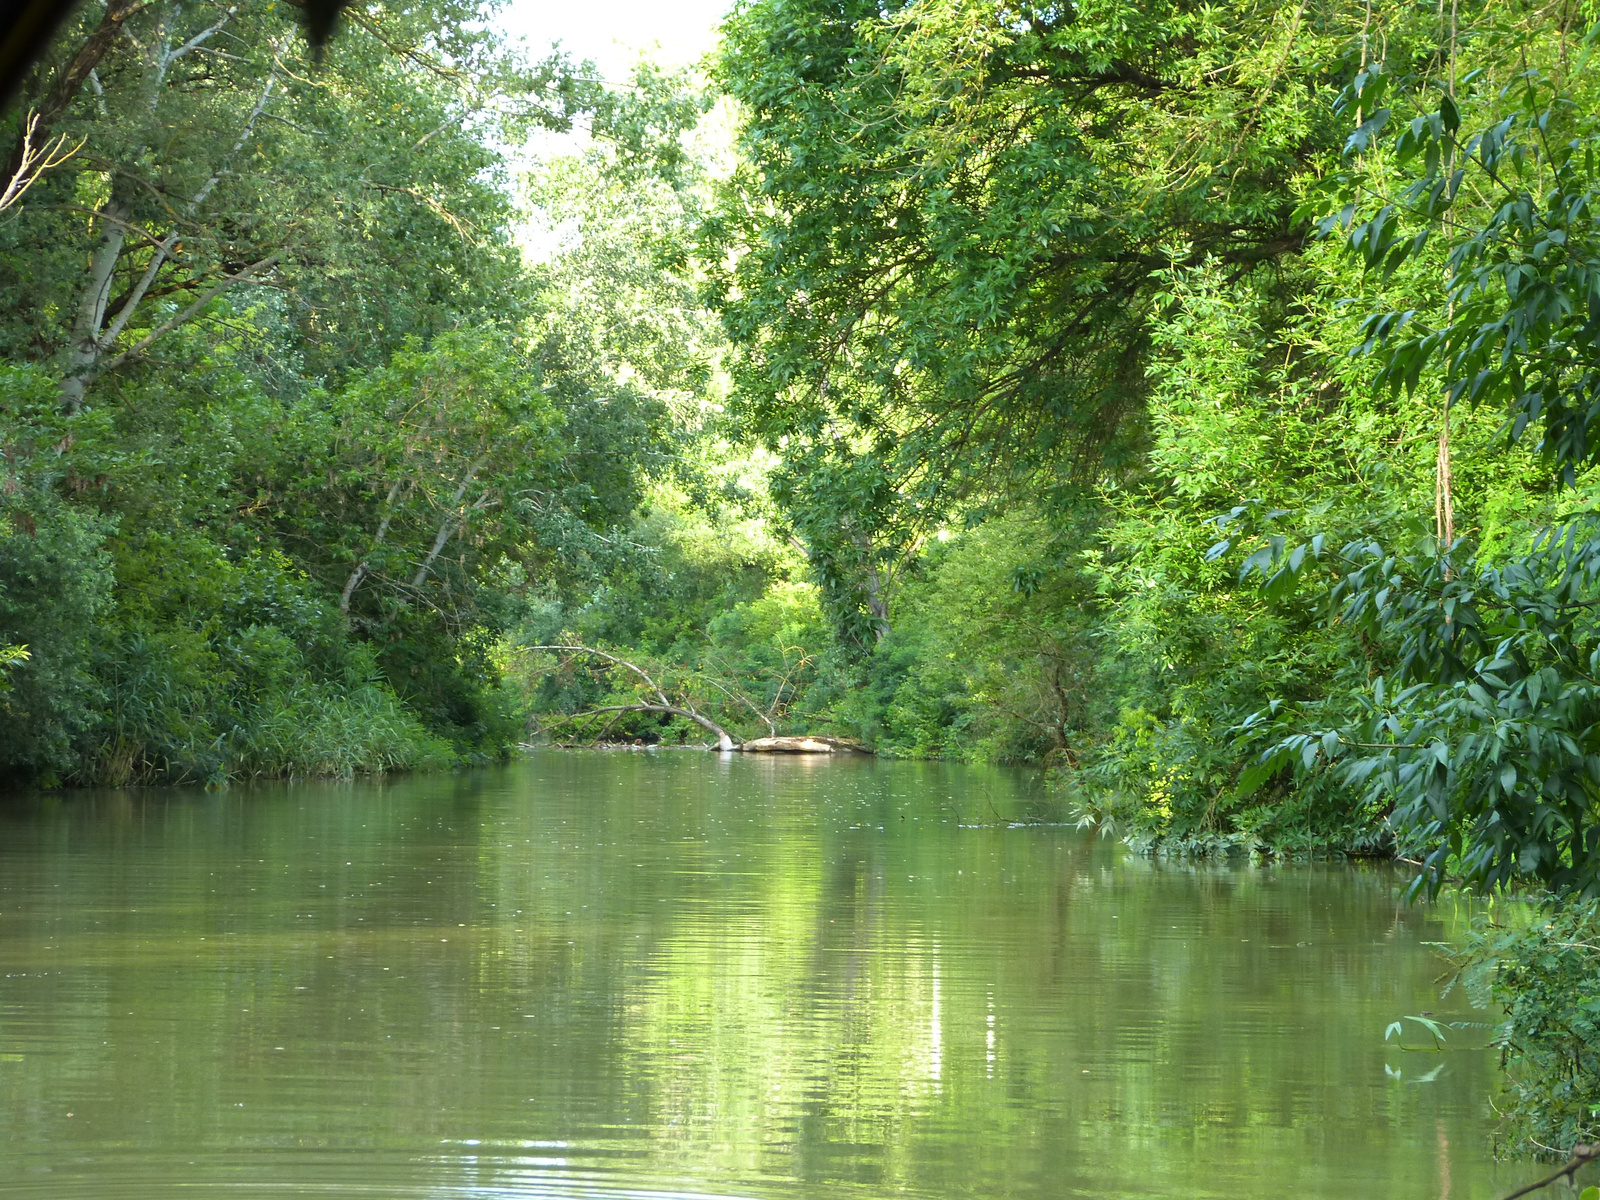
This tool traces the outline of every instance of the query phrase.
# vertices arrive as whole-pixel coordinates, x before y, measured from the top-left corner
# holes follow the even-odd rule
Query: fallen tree
[[[572,716],[573,720],[610,713],[640,712],[677,716],[690,720],[717,737],[717,749],[724,751],[738,750],[739,745],[723,727],[697,710],[690,701],[675,705],[665,691],[652,677],[636,664],[596,648],[582,645],[536,645],[525,648],[530,651],[556,652],[589,655],[626,669],[638,677],[654,696],[654,700],[629,704],[598,706]]]
[[[748,740],[741,744],[740,751],[748,753],[808,754],[855,753],[871,753],[866,747],[852,740],[818,735],[801,735],[797,736],[773,736]]]
[[[697,706],[687,688],[677,688],[673,694],[639,665],[607,651],[578,643],[525,646],[526,651],[565,654],[563,669],[579,656],[587,656],[627,671],[637,678],[636,688],[645,694],[635,702],[593,706],[564,718],[575,723],[609,715],[613,718],[628,713],[657,714],[684,718],[715,736],[718,751],[758,753],[806,753],[871,752],[855,741],[819,735],[778,736],[772,708],[765,711],[748,696],[714,679],[705,680],[734,704],[747,708],[767,726],[768,736],[741,741]]]

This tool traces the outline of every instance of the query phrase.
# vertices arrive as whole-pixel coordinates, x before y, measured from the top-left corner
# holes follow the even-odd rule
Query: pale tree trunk
[[[847,517],[840,522],[845,529],[852,530],[850,539],[859,554],[862,565],[862,590],[865,596],[866,606],[872,621],[875,643],[881,643],[890,631],[888,603],[883,593],[883,585],[874,557],[873,542],[870,533],[854,529],[855,521]]]
[[[714,722],[693,710],[667,704],[637,703],[627,705],[605,706],[588,710],[582,716],[611,712],[639,712],[681,716],[694,722],[718,738],[718,751],[733,751],[738,749],[738,745],[725,730]]]
[[[1436,533],[1441,549],[1448,550],[1455,542],[1450,436],[1450,405],[1446,400],[1438,442],[1436,468]]]
[[[640,678],[655,695],[656,701],[596,708],[575,716],[580,717],[606,712],[645,712],[679,716],[689,719],[717,737],[719,751],[738,750],[738,745],[721,726],[698,712],[690,705],[674,705],[656,681],[637,665],[604,651],[584,645],[563,644],[527,646],[523,648],[530,651],[561,652],[590,655],[624,668]]]
[[[868,610],[874,621],[875,640],[880,643],[890,633],[889,609],[888,604],[882,593],[882,585],[876,565],[869,562],[866,572],[865,586]]]
[[[79,411],[90,386],[104,373],[142,354],[156,340],[197,316],[219,294],[276,262],[281,255],[274,254],[230,276],[225,274],[194,303],[158,326],[129,350],[107,357],[113,345],[135,315],[178,238],[175,228],[162,240],[138,230],[151,244],[151,258],[114,315],[107,312],[115,270],[125,249],[132,208],[118,181],[100,216],[105,231],[91,263],[89,275],[75,320],[60,388],[61,407],[69,413]],[[174,49],[167,24],[163,21],[152,55],[146,82],[145,105],[153,115],[171,64],[208,41],[231,21],[238,8],[234,5],[217,22]],[[283,49],[282,41],[274,46],[274,65],[237,138],[201,187],[189,198],[185,211],[192,215],[205,203],[235,157],[248,141],[278,82],[277,54]],[[82,73],[87,79],[94,64]]]
[[[349,610],[354,592],[367,574],[371,556],[381,548],[392,522],[395,503],[401,490],[407,481],[402,477],[392,484],[384,503],[383,514],[372,544],[367,553],[353,569],[342,591],[339,603],[341,617],[348,622]]]
[[[450,507],[440,525],[433,543],[411,582],[412,589],[417,590],[421,588],[449,539],[466,521],[472,511],[481,511],[489,502],[488,494],[481,496],[471,507],[463,511],[460,506],[469,487],[489,457],[485,455],[474,462],[452,496]]]
[[[101,354],[100,337],[111,290],[114,272],[126,241],[128,206],[115,190],[100,212],[101,240],[91,259],[89,274],[74,320],[67,357],[66,372],[59,389],[62,407],[69,413],[77,412],[81,405]]]

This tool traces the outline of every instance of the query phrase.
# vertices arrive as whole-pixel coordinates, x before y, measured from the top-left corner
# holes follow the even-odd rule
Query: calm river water
[[[0,1196],[133,1200],[307,1196],[556,1198],[767,1197],[1358,1197],[1487,1198],[1528,1177],[1527,1166],[1496,1173],[1489,1162],[1488,1053],[1406,1053],[1383,1042],[1388,1022],[1424,1010],[1483,1018],[1437,992],[1441,965],[1426,943],[1450,935],[1461,914],[1401,906],[1388,870],[1339,866],[1191,867],[1151,863],[1066,826],[1006,826],[1042,805],[1027,775],[863,760],[721,758],[703,753],[544,753],[504,770],[368,784],[80,795],[13,801],[0,816]]]

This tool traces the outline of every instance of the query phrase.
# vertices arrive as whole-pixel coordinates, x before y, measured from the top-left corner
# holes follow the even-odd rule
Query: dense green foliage
[[[842,733],[888,754],[1045,764],[1084,822],[1161,851],[1388,854],[1420,863],[1415,889],[1535,887],[1570,899],[1600,892],[1600,474],[1600,278],[1592,12],[1572,0],[1409,6],[1318,0],[1287,6],[1084,0],[1076,5],[746,0],[731,13],[714,71],[722,105],[648,64],[612,91],[563,58],[530,63],[505,50],[467,2],[360,8],[319,65],[275,6],[103,1],[76,15],[10,115],[13,171],[40,137],[74,148],[0,218],[0,775],[33,782],[223,781],[258,774],[339,774],[485,760],[528,738],[699,742],[716,733]],[[1494,946],[1523,1129],[1558,1140],[1589,1130],[1594,1064],[1582,1055],[1589,961],[1528,930]],[[588,147],[513,175],[506,146],[585,121]],[[1585,945],[1590,911],[1576,906],[1548,926]]]
[[[574,302],[583,289],[619,298],[617,262],[527,263],[515,241],[521,223],[504,152],[533,127],[566,127],[580,110],[613,139],[570,171],[570,190],[613,191],[676,172],[671,149],[699,105],[677,80],[648,71],[625,93],[605,93],[563,58],[528,64],[498,46],[473,4],[361,9],[318,65],[310,62],[290,12],[263,5],[110,3],[84,7],[29,83],[22,106],[77,153],[39,179],[0,224],[0,447],[0,645],[5,651],[0,773],[13,780],[126,783],[385,770],[499,756],[520,734],[519,699],[503,684],[505,635],[567,579],[592,579],[626,556],[615,537],[676,445],[673,414],[704,388],[705,370],[677,331]],[[617,235],[637,291],[659,286],[671,267]],[[17,110],[7,132],[19,137],[28,113]]]
[[[1597,546],[1593,509],[1600,263],[1597,256],[1592,12],[1573,2],[1394,7],[1367,4],[986,6],[947,0],[891,8],[756,0],[731,18],[720,79],[742,105],[741,164],[708,231],[716,295],[734,346],[735,410],[781,459],[773,498],[803,544],[853,692],[820,710],[893,751],[1040,760],[1055,764],[1088,821],[1153,847],[1372,851],[1420,861],[1419,891],[1453,877],[1487,889],[1531,885],[1568,895],[1600,891],[1600,750],[1595,741]],[[1507,1034],[1523,1126],[1571,1141],[1582,1124],[1546,1066],[1557,1049],[1513,1023]],[[1575,1030],[1574,1001],[1538,963],[1509,957],[1503,994]],[[1562,1088],[1583,1093],[1591,1066],[1565,1064]]]
[[[1329,596],[1344,623],[1393,648],[1368,688],[1329,700],[1346,723],[1317,737],[1289,736],[1269,763],[1298,755],[1304,770],[1338,758],[1342,782],[1393,800],[1396,831],[1428,864],[1423,882],[1435,886],[1448,869],[1491,887],[1531,879],[1564,892],[1600,890],[1600,747],[1593,741],[1594,571],[1600,543],[1583,503],[1561,523],[1491,550],[1452,535],[1450,514],[1441,514],[1442,537],[1397,555],[1371,536],[1344,547]],[[1529,67],[1523,37],[1487,36],[1476,50],[1471,92],[1430,96],[1418,80],[1395,101],[1421,111],[1402,127],[1390,150],[1404,188],[1391,198],[1369,184],[1360,169],[1333,177],[1328,188],[1353,197],[1323,227],[1365,216],[1367,194],[1384,201],[1349,232],[1348,243],[1369,268],[1390,277],[1414,261],[1439,269],[1428,242],[1436,234],[1446,243],[1444,312],[1395,311],[1386,305],[1364,321],[1365,351],[1380,359],[1377,383],[1414,390],[1427,372],[1442,381],[1446,408],[1468,401],[1500,415],[1511,443],[1537,428],[1542,464],[1571,490],[1600,449],[1589,432],[1597,373],[1596,332],[1600,330],[1600,245],[1595,229],[1593,96],[1583,88],[1587,38],[1576,63]],[[1308,563],[1306,552],[1274,542],[1256,555],[1258,569],[1289,586]],[[1388,77],[1376,64],[1358,77],[1345,102],[1376,106]],[[1390,112],[1380,108],[1351,139],[1356,147],[1372,143]]]
[[[735,407],[781,459],[773,497],[810,556],[821,599],[865,694],[828,710],[891,750],[1055,761],[1091,819],[1165,845],[1399,850],[1426,860],[1428,887],[1450,872],[1494,886],[1527,881],[1582,891],[1600,877],[1600,758],[1588,748],[1589,540],[1583,529],[1548,529],[1587,497],[1594,306],[1587,25],[1575,5],[1381,9],[1354,2],[1235,8],[1102,4],[994,10],[956,0],[861,10],[822,4],[747,4],[730,20],[721,81],[742,102],[741,161],[707,236],[727,269],[712,279],[734,343]]]
[[[1501,1031],[1502,1061],[1509,1069],[1511,1151],[1538,1152],[1592,1140],[1600,1133],[1600,906],[1588,900],[1574,905],[1539,909],[1501,924],[1485,922],[1477,927],[1459,953],[1467,986],[1503,1006],[1505,1018]]]
[[[103,1],[72,19],[5,128],[75,145],[0,221],[0,771],[9,781],[125,783],[384,770],[490,759],[529,737],[683,742],[786,731],[849,736],[887,753],[1048,766],[1084,823],[1163,851],[1382,854],[1420,863],[1415,885],[1600,893],[1600,474],[1600,248],[1593,12],[1573,0],[1409,6],[1318,0],[1287,5],[1087,0],[1072,5],[746,0],[729,15],[713,73],[721,103],[649,65],[611,91],[561,57],[531,64],[504,49],[465,2],[359,8],[319,66],[274,6]],[[1528,1127],[1576,1137],[1592,1064],[1563,1067],[1571,1094],[1534,1093],[1550,1048],[1531,1016],[1508,1033]],[[1537,1008],[1569,965],[1505,945],[1505,994]],[[506,148],[580,118],[588,147],[513,176]]]

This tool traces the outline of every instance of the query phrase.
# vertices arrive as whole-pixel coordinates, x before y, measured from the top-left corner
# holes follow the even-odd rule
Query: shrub
[[[1600,1137],[1600,901],[1592,900],[1542,905],[1503,926],[1484,920],[1471,933],[1459,959],[1476,1003],[1492,999],[1504,1006],[1505,1016],[1499,1035],[1510,1103],[1501,1107],[1507,1121],[1507,1149],[1514,1153],[1564,1152],[1577,1142]]]
[[[30,492],[0,507],[0,647],[23,647],[28,657],[10,662],[4,671],[5,687],[0,693],[0,778],[49,780],[71,766],[75,738],[94,721],[98,688],[89,666],[99,637],[99,618],[110,606],[112,580],[108,559],[101,547],[109,522],[74,510],[49,495]]]
[[[318,776],[348,777],[359,773],[446,768],[456,759],[450,743],[430,734],[385,685],[368,682],[351,688],[306,683],[294,688],[243,734],[238,745],[236,773],[244,775],[300,777]]]

